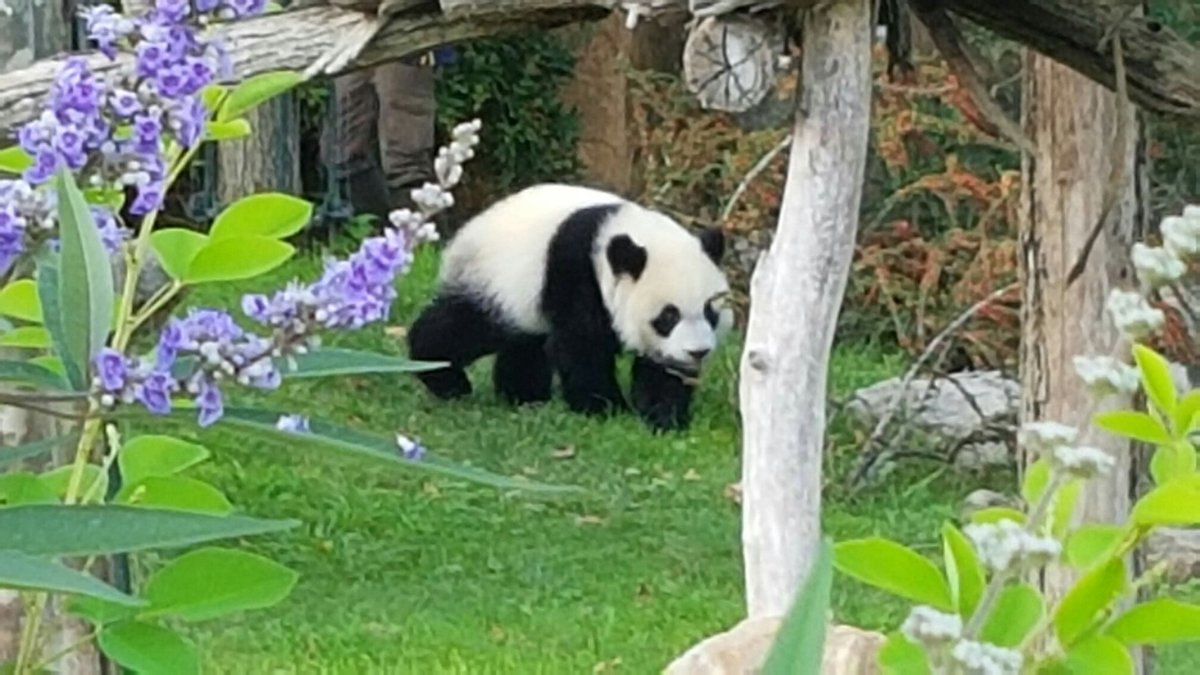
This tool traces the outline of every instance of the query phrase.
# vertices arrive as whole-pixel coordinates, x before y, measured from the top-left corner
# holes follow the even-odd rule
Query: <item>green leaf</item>
[[[52,438],[44,439],[6,448],[0,447],[0,468],[8,464],[45,454],[76,440],[77,436],[73,434],[67,434]]]
[[[85,200],[90,204],[105,206],[110,210],[114,212],[120,211],[123,207],[125,198],[123,190],[106,187],[101,188],[88,188],[83,190]]]
[[[141,435],[132,439],[122,447],[117,459],[121,475],[125,483],[130,484],[136,483],[147,477],[162,477],[174,475],[204,461],[211,456],[209,450],[203,446],[171,436],[161,435]]]
[[[1093,423],[1099,427],[1115,435],[1155,445],[1170,443],[1173,439],[1158,419],[1147,413],[1128,410],[1116,410],[1099,413],[1093,418]]]
[[[61,392],[68,389],[69,384],[62,375],[32,361],[0,360],[0,381],[17,382],[32,385],[38,388]]]
[[[62,367],[62,377],[68,382],[68,388],[77,391],[86,391],[88,383],[87,373],[88,363],[80,364],[72,361],[67,342],[67,335],[59,295],[59,259],[55,256],[45,255],[38,262],[35,274],[39,297],[44,309],[45,325],[50,333],[55,353],[59,358],[59,363]]]
[[[158,571],[146,582],[145,597],[150,601],[150,608],[143,616],[169,615],[189,621],[201,621],[250,610],[267,608],[280,602],[292,591],[299,577],[298,573],[265,557],[240,550],[213,548],[202,548],[180,556]]]
[[[234,140],[246,137],[250,135],[252,131],[249,121],[244,118],[239,118],[226,121],[210,121],[206,123],[206,140],[213,141]]]
[[[125,594],[90,575],[67,567],[51,560],[31,556],[13,550],[0,550],[0,587],[48,591],[99,598],[109,602],[130,606],[146,604],[141,600]]]
[[[14,145],[0,151],[0,172],[18,175],[23,174],[26,169],[33,165],[33,160],[31,156],[23,150],[20,146]]]
[[[1074,479],[1066,482],[1058,491],[1050,515],[1051,533],[1057,539],[1064,537],[1070,526],[1076,505],[1082,492],[1083,480]]]
[[[233,507],[225,495],[215,487],[205,482],[185,476],[151,476],[124,485],[115,498],[115,502],[133,506],[225,515],[233,512]]]
[[[211,241],[196,253],[182,281],[193,284],[210,282],[242,280],[265,274],[286,262],[295,252],[294,246],[270,237],[234,237]]]
[[[193,645],[172,630],[158,625],[137,621],[125,621],[105,627],[99,634],[98,645],[103,653],[117,663],[142,675],[197,675],[201,672],[199,658]]]
[[[67,492],[73,467],[72,465],[65,465],[41,474],[40,480],[57,498],[63,498]],[[98,480],[100,484],[97,494],[101,496],[105,495],[108,483],[108,475],[104,468],[95,464],[87,464],[84,468],[81,486],[81,493],[76,496],[81,497]]]
[[[24,321],[39,324],[43,322],[43,311],[35,282],[30,279],[21,279],[10,283],[0,290],[0,314]]]
[[[86,596],[77,596],[70,599],[66,609],[71,613],[81,617],[98,626],[132,617],[138,613],[136,608]],[[145,602],[140,601],[139,606]]]
[[[246,79],[234,88],[216,116],[218,120],[224,121],[242,116],[264,102],[287,91],[304,81],[303,74],[292,71],[274,71],[253,76]]]
[[[974,548],[964,535],[951,522],[945,522],[942,529],[943,541],[943,552],[948,582],[954,604],[961,616],[968,617],[973,614],[982,596],[986,583],[985,573]]]
[[[1025,514],[1015,509],[1006,507],[989,507],[977,511],[971,514],[970,518],[971,522],[981,524],[996,524],[1003,520],[1010,520],[1018,524],[1024,524],[1025,520]]]
[[[949,589],[944,578],[933,563],[913,550],[895,542],[879,537],[860,539],[841,542],[835,546],[835,567],[841,572],[858,580],[904,598],[929,605],[941,611],[953,611],[953,606]]]
[[[1200,606],[1181,602],[1172,598],[1160,598],[1137,605],[1131,608],[1110,624],[1106,631],[1107,635],[1126,645],[1163,645],[1200,640]]]
[[[10,505],[57,503],[58,499],[54,492],[43,483],[38,475],[27,471],[20,471],[0,475],[0,502]]]
[[[1145,526],[1178,525],[1192,525],[1200,522],[1200,490],[1193,480],[1176,480],[1156,487],[1140,498],[1132,509],[1131,519],[1134,524]]]
[[[1067,593],[1059,605],[1053,619],[1055,630],[1061,644],[1069,648],[1081,637],[1085,637],[1084,632],[1097,619],[1099,614],[1121,595],[1128,585],[1124,561],[1119,558],[1111,558],[1108,562],[1085,573]]]
[[[832,581],[832,557],[831,542],[826,538],[822,538],[819,554],[787,617],[781,627],[761,671],[762,675],[806,675],[820,671],[822,661]]]
[[[299,524],[296,520],[268,520],[237,516],[216,516],[176,511],[109,505],[34,505],[0,508],[0,532],[4,532],[4,547],[34,555],[59,556],[85,556],[140,551],[155,548],[181,547],[211,540],[275,532],[292,528]]]
[[[226,208],[216,217],[210,230],[210,236],[215,240],[243,237],[265,237],[279,239],[287,237],[301,230],[312,218],[313,206],[311,202],[278,192],[269,192],[250,195],[238,200]]]
[[[1200,409],[1200,390],[1194,389],[1185,394],[1177,403],[1172,419],[1175,435],[1179,438],[1185,438],[1191,429],[1197,413]]]
[[[59,171],[55,181],[58,198],[59,229],[61,244],[61,264],[59,268],[59,305],[64,353],[59,354],[65,362],[77,364],[85,378],[77,387],[86,386],[86,374],[91,357],[101,349],[107,340],[114,302],[113,279],[110,260],[88,207],[71,174],[64,169]]]
[[[422,362],[370,352],[336,348],[322,348],[295,357],[296,370],[290,370],[281,358],[279,365],[284,377],[290,379],[365,374],[373,374],[411,372],[420,372],[440,368],[446,364],[438,362]]]
[[[1081,641],[1069,649],[1065,656],[1065,664],[1067,672],[1077,675],[1132,675],[1135,671],[1133,662],[1126,648],[1114,639],[1104,636],[1094,636]]]
[[[336,452],[383,461],[418,471],[423,471],[503,489],[517,490],[531,494],[552,495],[580,494],[584,490],[574,486],[560,486],[537,483],[522,478],[513,478],[462,465],[427,454],[418,461],[405,459],[399,451],[394,439],[316,420],[309,420],[310,433],[297,433],[279,430],[276,426],[281,413],[255,409],[227,408],[220,421],[200,434],[224,430],[240,430],[293,451],[302,448]],[[139,408],[117,409],[110,417],[116,419],[147,419],[159,424],[169,420],[176,421],[190,429],[195,429],[195,412],[188,410],[178,410],[164,416],[152,415]]]
[[[1089,569],[1107,555],[1113,551],[1125,534],[1125,528],[1116,525],[1104,524],[1086,524],[1071,533],[1067,539],[1065,547],[1065,558],[1069,564],[1081,570]]]
[[[1050,475],[1050,467],[1045,459],[1041,458],[1029,465],[1022,480],[1021,493],[1026,505],[1037,504],[1049,483]]]
[[[226,87],[220,84],[211,84],[204,87],[201,91],[201,98],[210,118],[218,112],[217,108],[226,93]]]
[[[17,348],[46,349],[50,347],[50,337],[48,331],[42,326],[23,326],[15,328],[0,335],[0,346]]]
[[[1042,619],[1046,611],[1044,599],[1036,589],[1026,583],[1015,583],[1002,589],[984,625],[981,634],[982,640],[1002,647],[1017,647]]]
[[[931,675],[932,671],[926,653],[922,647],[910,641],[901,632],[892,632],[878,653],[878,661],[884,675]]]
[[[1175,479],[1191,476],[1196,473],[1197,459],[1196,451],[1189,441],[1182,440],[1158,446],[1151,458],[1150,471],[1156,485],[1163,485]]]
[[[1169,365],[1166,359],[1152,349],[1136,342],[1133,346],[1133,356],[1141,372],[1143,387],[1149,399],[1165,416],[1169,417],[1173,415],[1175,409],[1177,396],[1176,388],[1170,373]]]
[[[66,373],[65,367],[62,362],[58,357],[51,355],[41,355],[29,359],[29,362],[43,368],[49,370],[59,376],[62,381],[62,386],[67,388]]]
[[[151,244],[164,270],[173,280],[183,280],[186,276],[190,267],[198,252],[209,243],[208,235],[183,228],[166,228],[154,232],[151,236]]]

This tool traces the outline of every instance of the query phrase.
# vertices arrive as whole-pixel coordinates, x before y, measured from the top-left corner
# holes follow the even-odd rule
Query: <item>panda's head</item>
[[[732,326],[733,316],[727,305],[729,285],[719,265],[725,249],[724,235],[719,228],[709,228],[695,236],[664,215],[639,208],[636,212],[620,213],[612,221],[615,226],[604,244],[610,284],[602,284],[615,331],[626,347],[680,375],[690,378],[698,377],[706,360]]]

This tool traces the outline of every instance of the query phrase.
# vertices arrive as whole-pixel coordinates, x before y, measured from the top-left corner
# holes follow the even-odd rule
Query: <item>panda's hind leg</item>
[[[496,394],[504,400],[515,405],[542,403],[550,400],[553,374],[546,348],[546,337],[538,335],[522,335],[511,339],[498,351],[493,369],[493,378]]]
[[[447,367],[415,373],[418,378],[432,394],[444,400],[468,395],[473,390],[464,370],[478,359],[501,349],[505,343],[506,332],[481,303],[468,296],[453,294],[439,294],[410,327],[408,334],[409,357],[418,361],[449,362]]]

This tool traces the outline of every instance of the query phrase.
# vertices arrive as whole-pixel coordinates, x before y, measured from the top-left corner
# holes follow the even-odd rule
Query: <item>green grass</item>
[[[739,509],[725,491],[739,476],[735,377],[739,345],[730,343],[718,356],[699,397],[695,425],[685,434],[654,437],[631,416],[603,421],[570,414],[559,401],[539,409],[514,410],[498,404],[491,391],[486,360],[473,373],[476,395],[456,404],[433,401],[411,376],[370,376],[292,383],[269,398],[242,395],[238,401],[340,421],[383,433],[401,431],[420,437],[434,453],[501,473],[585,487],[588,495],[551,501],[413,473],[399,467],[259,445],[227,433],[208,438],[216,458],[198,472],[221,487],[239,507],[256,516],[298,518],[304,525],[287,533],[246,540],[239,545],[267,554],[302,573],[296,592],[279,606],[226,621],[186,627],[214,673],[587,673],[598,667],[652,674],[699,639],[730,626],[742,615]],[[939,473],[931,464],[916,465],[872,491],[851,500],[837,481],[848,466],[854,442],[841,420],[832,420],[824,519],[826,530],[836,539],[880,533],[937,554],[939,524],[980,480]],[[837,620],[871,628],[895,627],[907,607],[882,593],[838,576],[833,589]],[[830,384],[834,397],[901,371],[902,358],[868,346],[837,345]],[[269,291],[291,276],[314,277],[318,263],[304,258],[275,275],[238,289],[200,289],[185,304],[235,307],[241,291]],[[392,323],[400,327],[413,318],[431,291],[437,259],[426,253],[405,280]],[[333,341],[342,345],[403,355],[403,341],[376,327]]]

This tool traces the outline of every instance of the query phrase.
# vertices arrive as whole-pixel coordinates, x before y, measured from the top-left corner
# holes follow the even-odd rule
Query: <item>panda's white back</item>
[[[497,202],[472,218],[456,233],[444,252],[439,278],[444,288],[478,295],[504,314],[515,327],[531,333],[545,333],[549,329],[540,307],[549,244],[563,222],[576,210],[606,204],[628,204],[627,200],[603,190],[564,184],[540,184],[524,189]]]

